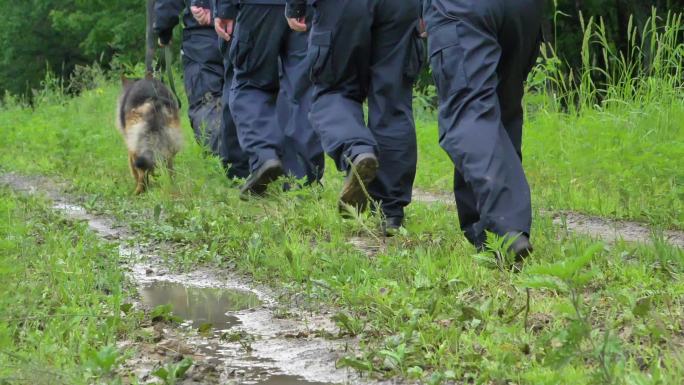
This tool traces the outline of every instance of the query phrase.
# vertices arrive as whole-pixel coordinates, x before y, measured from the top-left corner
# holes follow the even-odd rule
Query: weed
[[[182,319],[178,317],[173,314],[173,306],[170,304],[160,305],[155,307],[150,313],[150,317],[152,321],[157,323],[161,322],[170,323],[178,323],[182,322]]]
[[[163,366],[158,367],[157,369],[152,372],[152,375],[162,380],[165,385],[173,385],[177,384],[179,380],[183,379],[187,371],[192,367],[193,363],[192,359],[188,358],[184,358],[178,362],[174,363],[169,363]]]
[[[99,241],[81,224],[70,224],[51,212],[50,208],[41,200],[15,196],[10,191],[2,189],[0,197],[0,279],[4,283],[0,289],[0,383],[7,377],[12,384],[32,384],[55,383],[84,384],[101,380],[116,383],[115,372],[122,358],[113,344],[118,337],[124,337],[135,328],[137,321],[120,312],[126,308],[122,303],[122,274],[117,263],[118,253],[112,247]]]

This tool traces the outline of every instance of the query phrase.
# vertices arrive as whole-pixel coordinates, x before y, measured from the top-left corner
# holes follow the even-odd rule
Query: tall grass
[[[684,28],[682,24],[684,15],[670,12],[661,17],[654,10],[643,26],[637,26],[631,16],[628,27],[627,47],[620,49],[610,39],[603,18],[586,18],[580,13],[580,23],[583,31],[580,68],[573,68],[559,58],[553,44],[543,44],[541,58],[530,76],[530,86],[541,91],[545,97],[545,107],[558,111],[578,113],[587,108],[603,110],[628,105],[634,106],[663,105],[682,100],[684,88]]]

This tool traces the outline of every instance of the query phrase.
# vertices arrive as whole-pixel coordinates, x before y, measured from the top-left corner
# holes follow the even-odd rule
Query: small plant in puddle
[[[151,311],[150,315],[150,319],[155,323],[165,322],[168,323],[179,323],[183,320],[176,316],[172,312],[173,308],[171,304],[166,304],[164,305],[160,305],[156,307]]]
[[[372,361],[366,359],[347,356],[340,359],[337,363],[337,367],[346,367],[354,369],[363,372],[371,373],[374,369]]]
[[[234,343],[238,343],[245,351],[250,352],[254,350],[251,345],[255,340],[254,336],[247,333],[247,332],[240,330],[241,331],[229,332],[223,333],[220,337],[221,341]]]
[[[153,371],[152,374],[163,381],[164,385],[176,385],[179,380],[183,379],[186,373],[191,367],[193,363],[192,359],[185,357],[181,361],[174,363],[170,363],[164,366],[162,366]]]
[[[207,337],[211,335],[214,328],[212,323],[202,323],[197,329],[198,333],[203,336]]]

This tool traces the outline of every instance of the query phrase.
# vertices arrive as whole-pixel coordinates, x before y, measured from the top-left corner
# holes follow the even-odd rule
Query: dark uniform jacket
[[[204,26],[200,25],[194,18],[190,10],[190,6],[198,6],[206,8],[210,8],[210,4],[209,0],[155,0],[155,13],[154,30],[158,35],[163,44],[167,44],[171,40],[173,29],[179,24],[181,12],[183,21],[184,29],[187,33],[191,33],[195,31],[205,32],[214,30],[213,25]]]
[[[286,12],[286,17],[290,18],[294,18],[305,17],[307,10],[307,4],[311,4],[313,0],[285,0],[287,5]]]
[[[287,4],[286,13],[287,18],[295,18],[304,17],[306,14],[306,10],[307,0],[286,0]]]
[[[262,5],[285,5],[287,0],[216,0],[216,10],[217,8],[216,16],[223,19],[233,19],[237,16],[239,4]]]

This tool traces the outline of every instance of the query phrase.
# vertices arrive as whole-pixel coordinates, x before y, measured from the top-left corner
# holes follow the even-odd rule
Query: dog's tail
[[[135,157],[134,164],[136,168],[146,171],[150,171],[155,167],[154,155],[151,150],[147,150],[141,154],[139,154]]]

